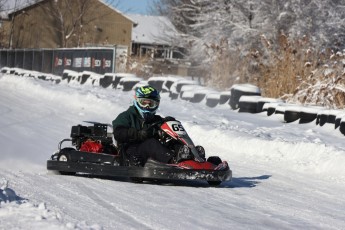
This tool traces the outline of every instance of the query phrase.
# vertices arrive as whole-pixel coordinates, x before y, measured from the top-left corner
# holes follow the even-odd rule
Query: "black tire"
[[[221,93],[220,98],[219,104],[224,104],[229,101],[230,97],[230,93],[229,95],[223,95],[225,94],[222,95]]]
[[[219,102],[219,99],[215,99],[209,98],[207,99],[206,100],[206,105],[209,107],[213,108],[217,106]]]
[[[343,122],[341,122],[339,127],[339,131],[344,135],[345,135],[345,123]]]
[[[219,186],[222,182],[223,181],[207,181],[210,186]]]
[[[144,180],[142,178],[132,177],[130,179],[131,182],[136,183],[143,183]]]
[[[336,118],[335,121],[334,125],[335,123],[335,129],[337,129],[339,127],[341,122],[341,118]]]
[[[207,162],[209,162],[215,165],[218,165],[223,162],[222,161],[218,156],[210,156],[207,160]],[[220,185],[222,181],[207,181],[210,186],[216,186]]]
[[[218,156],[210,156],[207,160],[207,162],[209,162],[215,165],[218,165],[223,162],[222,161]]]
[[[273,107],[269,107],[267,110],[267,116],[272,116],[270,115],[274,114],[276,109]]]
[[[239,108],[239,101],[241,97],[242,96],[246,95],[247,96],[261,96],[261,93],[247,92],[239,90],[241,89],[232,88],[231,91],[230,99],[229,100],[229,104],[232,110],[235,110]]]
[[[309,123],[316,119],[317,115],[316,113],[302,112],[300,112],[300,117],[299,124],[302,124]]]
[[[60,153],[59,151],[57,158],[57,161],[63,161],[67,162],[71,160],[71,157],[69,151],[74,150],[76,149],[73,148],[65,148],[61,150],[60,149]],[[70,172],[60,171],[58,172],[62,175],[74,175],[77,173],[75,172]]]
[[[322,114],[319,116],[319,125],[322,126],[327,123],[328,117],[328,115]]]
[[[284,121],[288,123],[293,122],[299,119],[300,119],[300,112],[294,111],[292,111],[286,110],[284,114]]]
[[[237,112],[252,113],[256,113],[258,112],[257,110],[257,106],[258,108],[257,102],[240,101],[239,102],[239,111]]]

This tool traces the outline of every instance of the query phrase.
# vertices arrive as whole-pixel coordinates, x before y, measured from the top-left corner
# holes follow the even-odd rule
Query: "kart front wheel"
[[[130,179],[131,182],[136,183],[143,183],[144,180],[142,178],[132,177]]]

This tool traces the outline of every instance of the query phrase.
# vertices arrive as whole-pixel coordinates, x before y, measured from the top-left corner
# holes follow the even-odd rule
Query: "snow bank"
[[[85,222],[75,223],[77,224],[69,223],[63,223],[62,217],[61,213],[59,213],[49,210],[44,202],[39,204],[35,204],[31,202],[26,199],[19,197],[14,190],[8,187],[9,182],[3,178],[0,189],[0,223],[1,229],[23,229],[23,225],[27,229],[60,229],[58,230],[65,229],[103,229],[98,225],[89,225]]]

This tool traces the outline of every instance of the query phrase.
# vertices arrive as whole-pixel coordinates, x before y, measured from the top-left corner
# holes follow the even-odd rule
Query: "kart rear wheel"
[[[70,161],[70,156],[69,151],[71,150],[75,150],[72,148],[65,148],[61,150],[58,154],[57,161],[62,161],[66,162]],[[77,173],[75,172],[70,172],[60,171],[58,172],[62,175],[74,175]]]
[[[221,184],[223,182],[221,181],[207,181],[210,186],[217,186]]]
[[[67,162],[68,161],[68,157],[64,154],[60,154],[58,157],[58,161],[66,161]]]

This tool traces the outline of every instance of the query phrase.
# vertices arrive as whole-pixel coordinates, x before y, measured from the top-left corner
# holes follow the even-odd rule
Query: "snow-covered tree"
[[[345,31],[345,0],[262,0],[258,1],[252,0],[156,0],[154,5],[159,12],[169,17],[178,30],[183,34],[180,41],[190,52],[189,58],[195,63],[200,63],[209,70],[208,75],[212,80],[226,77],[230,79],[228,84],[233,83],[236,77],[249,79],[252,73],[248,72],[252,67],[253,60],[247,61],[247,57],[256,52],[260,52],[261,57],[266,58],[268,54],[266,48],[262,46],[262,35],[269,39],[264,40],[270,44],[270,52],[275,49],[279,50],[284,49],[280,41],[282,33],[287,36],[290,41],[302,39],[307,36],[310,45],[317,49],[328,47],[338,50],[344,49]],[[284,57],[274,56],[282,61]],[[275,54],[281,54],[285,53],[279,51]]]

